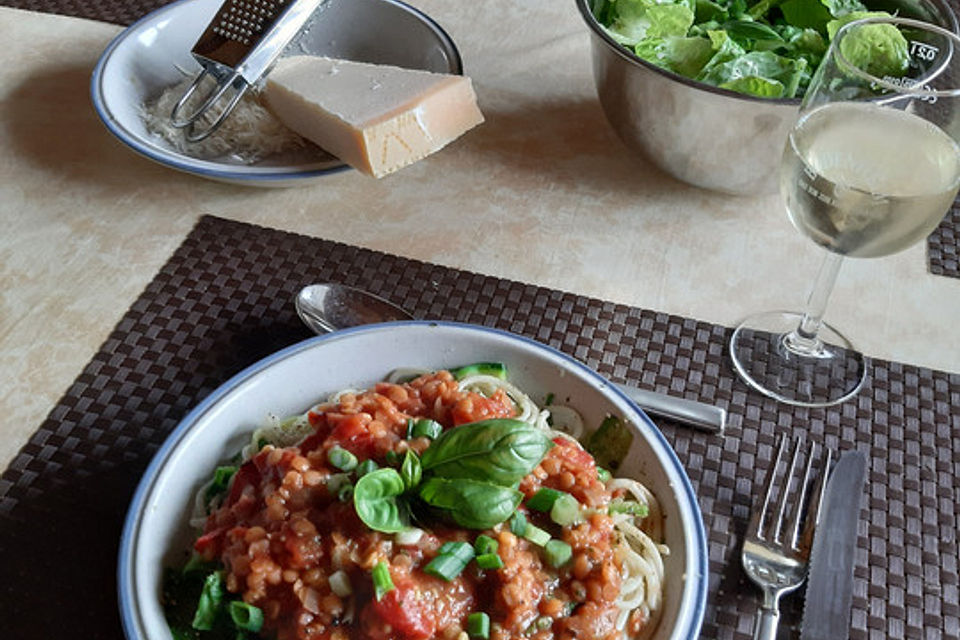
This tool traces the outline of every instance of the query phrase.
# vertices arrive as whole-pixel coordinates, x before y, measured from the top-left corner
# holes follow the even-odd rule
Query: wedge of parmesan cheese
[[[421,159],[443,147],[483,120],[470,79],[466,77],[313,56],[294,56],[281,59],[268,77],[263,95],[266,105],[282,123],[360,171],[379,178]]]

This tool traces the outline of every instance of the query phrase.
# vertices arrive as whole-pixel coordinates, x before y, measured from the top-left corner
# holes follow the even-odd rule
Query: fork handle
[[[777,602],[775,600],[770,607],[766,602],[761,608],[759,615],[756,620],[754,632],[754,640],[776,640],[777,632],[780,616]]]

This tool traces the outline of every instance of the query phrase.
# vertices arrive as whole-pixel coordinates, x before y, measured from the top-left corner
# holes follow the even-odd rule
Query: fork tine
[[[819,521],[819,515],[823,500],[825,487],[830,470],[832,459],[832,450],[824,445],[822,457],[823,461],[818,478],[816,482],[814,490],[810,500],[810,504],[798,547],[805,551],[809,551],[812,546],[813,537],[815,529]]]
[[[754,507],[747,529],[747,535],[752,537],[763,538],[765,529],[764,524],[772,494],[772,489],[775,482],[776,472],[782,458],[785,448],[785,437],[780,438],[777,455],[771,463],[767,471],[764,483],[763,495],[764,495],[762,504],[758,507]]]
[[[801,438],[798,435],[793,442],[794,448],[791,456],[789,465],[786,473],[776,509],[776,517],[774,521],[767,524],[768,530],[768,538],[779,544],[781,543],[782,526],[788,499],[791,494],[791,487],[794,481],[794,477],[802,442]],[[781,442],[785,443],[787,439],[785,436]]]
[[[814,456],[817,446],[816,442],[812,442],[807,454],[802,475],[800,480],[799,493],[792,506],[787,531],[789,536],[787,541],[790,547],[799,550],[800,525],[807,499],[807,491],[811,474]]]

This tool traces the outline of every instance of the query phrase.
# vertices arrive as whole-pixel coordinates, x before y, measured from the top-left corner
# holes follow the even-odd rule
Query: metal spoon
[[[413,316],[391,302],[365,291],[340,284],[313,284],[302,288],[295,298],[295,306],[299,316],[306,326],[319,335],[345,328],[388,321],[413,320]],[[617,383],[618,388],[640,406],[645,412],[675,421],[711,433],[722,433],[726,420],[726,411],[722,408],[707,404]]]

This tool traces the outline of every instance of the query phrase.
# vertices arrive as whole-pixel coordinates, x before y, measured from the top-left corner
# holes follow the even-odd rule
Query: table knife
[[[849,636],[853,575],[853,563],[857,540],[857,528],[860,511],[860,503],[865,481],[866,457],[858,451],[849,451],[842,454],[828,480],[822,508],[813,541],[800,634],[801,640],[847,640]]]

